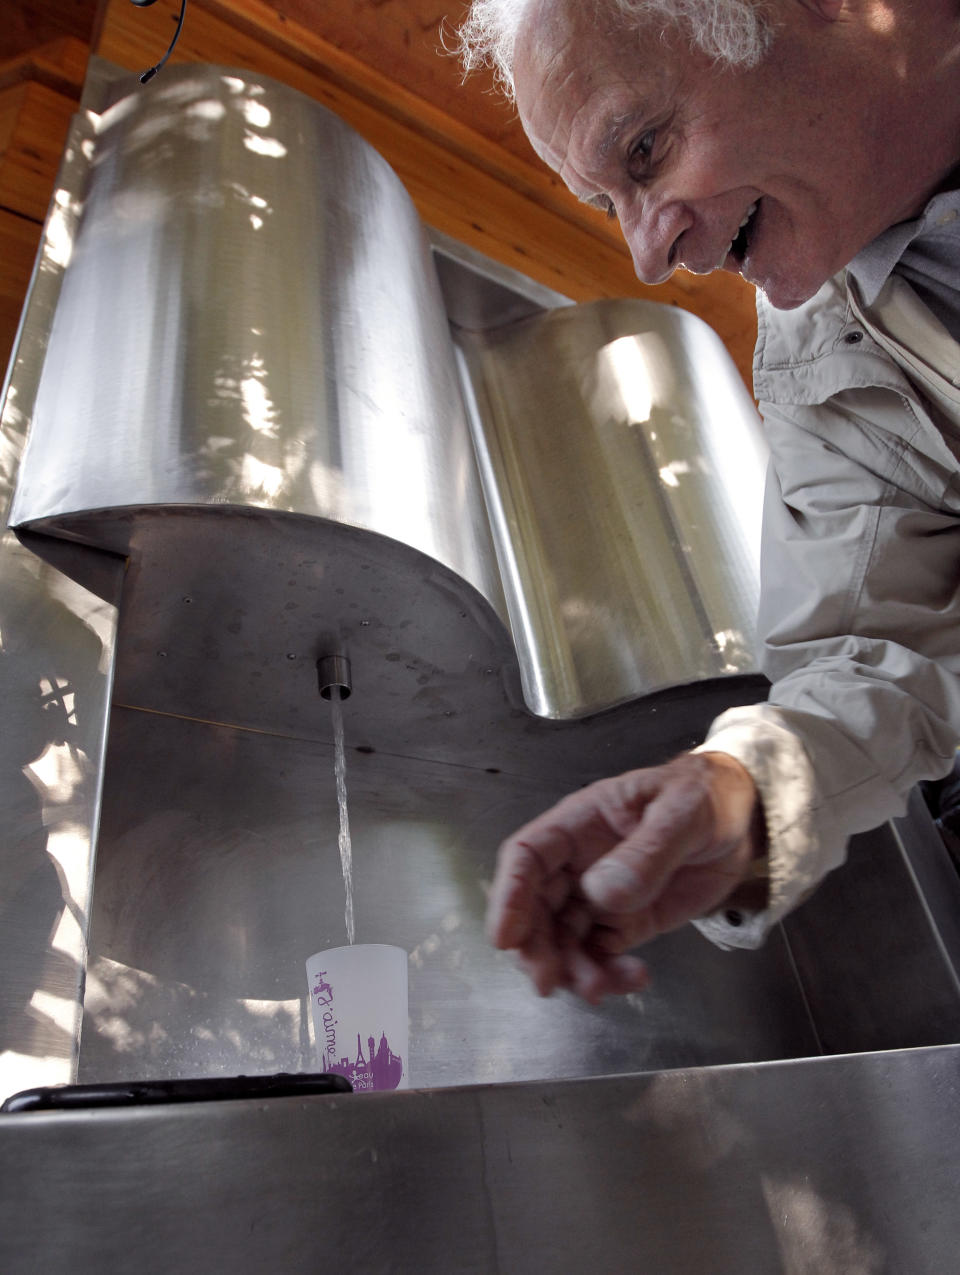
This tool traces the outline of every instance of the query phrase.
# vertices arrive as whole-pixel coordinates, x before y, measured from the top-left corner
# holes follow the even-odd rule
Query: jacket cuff
[[[707,740],[693,752],[721,752],[736,758],[752,776],[762,803],[768,839],[768,880],[767,905],[763,907],[726,903],[718,912],[692,922],[707,938],[722,948],[759,948],[772,927],[810,894],[824,875],[840,861],[835,848],[822,845],[815,822],[816,786],[814,771],[799,737],[785,725],[779,711],[767,703],[729,710],[714,721]]]

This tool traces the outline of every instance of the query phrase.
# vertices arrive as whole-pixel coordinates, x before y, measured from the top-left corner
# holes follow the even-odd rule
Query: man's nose
[[[664,282],[680,264],[679,240],[687,224],[684,220],[682,207],[676,206],[658,209],[638,202],[617,211],[625,239],[630,250],[636,274],[641,281],[648,284],[658,284]]]

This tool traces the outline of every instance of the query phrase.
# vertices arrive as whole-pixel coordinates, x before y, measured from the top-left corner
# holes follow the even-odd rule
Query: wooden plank
[[[79,101],[82,91],[89,54],[89,45],[72,37],[63,37],[0,63],[0,88],[29,81],[43,84],[55,91]]]
[[[69,35],[87,46],[90,41],[99,0],[3,0],[3,21],[0,25],[0,62],[27,53],[43,44]]]
[[[493,89],[492,75],[484,70],[471,75],[465,83],[457,60],[447,51],[455,46],[455,30],[468,10],[466,0],[438,4],[436,0],[354,0],[349,4],[331,4],[326,0],[266,0],[266,4],[285,21],[317,34],[338,49],[360,61],[389,80],[427,101],[448,115],[529,164],[531,151],[513,106]]]
[[[0,91],[0,160],[5,154],[13,137],[18,121],[23,99],[23,89],[21,85],[16,85],[11,88]]]
[[[41,226],[30,220],[0,209],[0,378],[8,363],[41,235]]]
[[[89,52],[88,45],[72,36],[61,36],[0,65],[0,373],[6,368],[24,301],[71,118],[79,103]],[[63,16],[57,5],[33,7],[31,13],[43,16],[42,29],[56,33],[58,16]]]
[[[77,107],[77,102],[38,83],[28,82],[0,90],[0,207],[39,222],[44,221],[71,119]]]

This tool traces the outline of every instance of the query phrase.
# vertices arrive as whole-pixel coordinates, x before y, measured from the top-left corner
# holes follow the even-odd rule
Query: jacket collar
[[[885,387],[912,396],[910,385],[903,373],[860,324],[853,313],[847,294],[846,271],[828,281],[814,297],[793,311],[777,310],[757,291],[758,337],[754,360],[754,392],[759,403],[820,404],[846,388]]]

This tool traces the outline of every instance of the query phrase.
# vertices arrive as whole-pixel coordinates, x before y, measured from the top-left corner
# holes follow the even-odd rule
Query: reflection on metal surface
[[[8,535],[0,543],[0,700],[3,706],[3,728],[0,732],[0,850],[2,854],[0,921],[4,973],[0,990],[0,1092],[8,1093],[26,1084],[63,1083],[73,1078],[76,1061],[87,934],[102,743],[105,735],[109,680],[100,666],[112,640],[115,610],[33,558]]]
[[[699,320],[677,309],[636,301],[616,301],[551,311],[487,333],[456,332],[483,478],[528,705],[543,716],[568,717],[681,682],[755,671],[754,627],[758,593],[760,516],[765,455],[758,417],[719,338]]]
[[[713,715],[736,700],[764,694],[762,678],[718,678],[668,691],[569,722],[553,723],[532,716],[523,706],[514,650],[506,629],[482,599],[461,577],[397,542],[333,522],[267,516],[259,510],[228,518],[212,510],[172,510],[129,526],[122,517],[99,519],[99,528],[131,537],[131,557],[124,584],[114,698],[123,705],[305,738],[330,740],[329,713],[319,711],[315,661],[333,648],[350,658],[352,682],[364,691],[351,697],[347,742],[397,754],[500,769],[526,775],[563,774],[570,786],[647,761],[659,761],[699,740]]]
[[[491,278],[459,293],[456,329],[472,420],[468,429],[442,296],[415,211],[395,176],[370,148],[324,109],[279,84],[190,66],[150,92],[116,102],[100,119],[82,217],[55,319],[13,515],[14,523],[128,553],[161,539],[164,511],[216,507],[226,519],[242,509],[323,518],[388,537],[446,566],[505,619],[502,572],[527,706],[541,717],[575,718],[674,685],[756,671],[753,640],[763,456],[756,414],[719,339],[691,316],[667,307],[626,302],[531,313],[537,306]],[[457,292],[450,256],[438,253],[446,298]],[[476,323],[497,313],[499,326],[478,333]]]
[[[851,839],[844,871],[831,873],[811,900],[784,919],[783,930],[804,989],[815,1031],[825,1053],[891,1049],[960,1040],[960,880],[920,794],[915,792],[907,817]],[[865,976],[866,952],[871,969],[883,969],[883,977]]]
[[[13,703],[63,722],[20,759],[27,768],[4,783],[20,827],[32,826],[15,794],[26,780],[59,886],[17,902],[17,1013],[52,1022],[66,1042],[48,1075],[16,1023],[3,1040],[34,1067],[25,1083],[68,1079],[75,1061],[79,989],[85,970],[93,827],[101,785],[107,691],[138,713],[117,715],[107,777],[110,793],[96,894],[99,937],[88,977],[86,1074],[103,1067],[213,1071],[276,1053],[281,1065],[300,1066],[307,1034],[298,985],[303,954],[326,942],[304,929],[295,980],[278,991],[277,922],[294,899],[313,900],[308,884],[277,871],[275,905],[264,912],[251,894],[227,917],[197,882],[168,913],[139,909],[145,929],[162,941],[130,951],[128,921],[136,912],[130,865],[141,851],[143,880],[177,862],[182,885],[192,864],[234,866],[249,885],[277,855],[258,809],[230,833],[230,768],[204,789],[191,817],[135,773],[145,749],[155,776],[175,773],[177,756],[205,772],[225,742],[233,758],[258,745],[256,768],[268,776],[292,739],[310,760],[292,769],[306,792],[328,771],[329,716],[316,703],[316,659],[338,651],[365,690],[351,702],[347,742],[412,766],[445,766],[435,803],[394,827],[386,813],[397,778],[358,796],[360,823],[373,823],[357,874],[380,873],[375,896],[394,901],[387,844],[406,847],[418,883],[430,862],[446,904],[411,884],[403,920],[383,921],[385,939],[406,942],[422,989],[419,1026],[439,1052],[422,1074],[436,1082],[636,1066],[636,1050],[666,1065],[705,1059],[778,1055],[810,1045],[791,975],[773,954],[725,963],[723,978],[740,989],[742,1031],[666,1023],[648,1042],[651,1017],[630,1007],[570,1024],[544,1005],[536,1060],[492,1024],[529,1018],[527,989],[481,937],[478,868],[511,824],[573,785],[692,745],[719,708],[762,692],[762,678],[726,677],[722,666],[672,668],[681,685],[601,713],[582,714],[663,682],[624,682],[613,692],[584,680],[581,699],[538,705],[545,715],[581,716],[560,728],[527,712],[441,291],[413,206],[384,162],[336,118],[287,88],[242,74],[188,66],[79,125],[52,208],[21,350],[5,402],[5,478],[12,484],[28,421],[30,428],[12,519],[37,559],[6,534],[4,565],[24,583],[7,587],[1,629],[5,660],[19,646]],[[561,299],[454,252],[441,244],[443,292],[459,332],[498,322],[503,333]],[[599,374],[629,406],[637,369],[624,368],[646,337],[615,335],[595,350]],[[469,965],[472,1028],[464,1028],[436,960]],[[602,635],[613,622],[604,607],[565,598],[560,623]],[[135,790],[143,821],[134,843],[110,830],[117,800]],[[478,771],[493,774],[494,813],[481,803],[463,826]],[[746,1024],[754,980],[761,996],[793,1009]],[[567,464],[592,440],[597,406],[583,401],[582,440],[568,448]],[[63,623],[51,646],[40,639],[45,611],[62,603]],[[681,970],[701,942],[693,936],[666,947]],[[191,725],[190,718],[254,729],[250,735]],[[54,936],[45,954],[25,935],[31,926]],[[322,876],[338,862],[319,850],[312,868]],[[184,742],[200,729],[203,758]],[[184,934],[165,928],[168,915],[184,921]],[[598,556],[621,553],[598,540]],[[175,951],[192,958],[170,969]]]
[[[352,692],[352,675],[350,662],[345,656],[328,654],[320,657],[317,662],[317,669],[319,692],[322,698],[329,700],[334,698],[345,699],[349,698]]]
[[[434,228],[428,228],[428,236],[449,323],[457,330],[480,332],[503,327],[522,319],[554,309],[568,307],[574,304],[570,299],[450,238]]]
[[[328,708],[317,695],[317,660],[334,652],[346,663],[326,685],[357,681],[347,718],[360,940],[401,944],[409,952],[413,1081],[431,1087],[776,1058],[814,1051],[846,1015],[842,1047],[944,1038],[955,1030],[955,969],[933,913],[918,896],[882,937],[851,907],[839,925],[799,919],[759,953],[717,953],[691,931],[652,944],[653,990],[594,1009],[562,995],[538,1002],[509,958],[488,946],[481,922],[497,841],[571,787],[690,747],[721,708],[764,693],[751,650],[761,458],[752,408],[714,337],[687,315],[630,301],[577,307],[436,241],[436,273],[410,202],[382,160],[318,104],[249,73],[188,66],[77,126],[54,202],[2,417],[0,495],[5,510],[30,423],[12,532],[0,539],[0,886],[0,1091],[73,1079],[84,977],[82,1077],[99,1080],[301,1069],[312,1066],[303,956],[344,938]],[[390,1107],[292,1101],[78,1120],[37,1114],[0,1122],[0,1267],[13,1270],[191,1270],[204,1252],[238,1270],[317,1269],[318,1257],[399,1270],[511,1269],[704,1271],[815,1270],[917,1270],[915,1236],[938,1273],[957,1249],[955,1217],[913,1165],[957,1178],[944,1136],[957,1095],[948,1053],[805,1069],[766,1068],[416,1096]],[[924,849],[909,847],[910,884],[882,857],[883,890],[921,890]],[[878,987],[910,986],[910,1011],[860,992],[865,952]],[[878,1141],[899,1159],[886,1176],[875,1171]],[[104,1198],[112,1203],[110,1230],[90,1224]],[[214,1182],[223,1208],[197,1208]],[[95,890],[90,888],[103,785]]]
[[[36,558],[6,529],[0,537],[0,962],[0,1095],[29,1085],[66,1083],[75,1077],[90,900],[94,832],[97,820],[116,619],[122,563],[95,553],[87,556],[98,592],[86,590]],[[44,355],[45,341],[64,269],[71,256],[92,122],[82,117],[74,121],[35,268],[31,293],[3,396],[0,423],[0,508],[5,524]]]
[[[173,69],[162,82],[117,103],[100,117],[81,219],[55,317],[13,514],[15,525],[90,510],[176,506],[254,507],[324,517],[395,538],[453,569],[499,609],[502,603],[438,286],[421,226],[406,192],[384,161],[340,120],[308,98],[272,81],[195,66]]]
[[[81,1081],[309,1069],[303,956],[346,941],[331,746],[114,709],[100,834],[80,1077]],[[410,953],[410,1075],[417,1086],[584,1075],[808,1054],[817,1049],[786,949],[778,935],[762,953],[717,954],[693,929],[650,947],[656,983],[648,995],[591,1008],[565,995],[536,999],[510,955],[493,950],[483,930],[486,893],[499,840],[562,794],[568,777],[559,769],[536,780],[449,763],[351,751],[348,764],[357,941],[397,944]],[[343,710],[347,725],[365,696],[358,690]],[[329,717],[329,708],[313,697],[317,717]]]
[[[909,886],[925,912],[930,937],[939,946],[945,974],[956,993],[960,997],[960,866],[945,844],[941,830],[934,821],[919,788],[910,795],[906,817],[893,822],[891,830],[902,852],[907,869]]]
[[[0,1261],[5,1270],[70,1275],[80,1269],[111,1275],[194,1270],[206,1260],[240,1275],[276,1269],[295,1275],[333,1268],[447,1275],[463,1272],[653,1272],[662,1275],[943,1275],[956,1269],[960,1221],[955,1199],[960,1172],[960,1047],[612,1078],[418,1092],[193,1104],[111,1113],[108,1119],[41,1113],[2,1117]]]

